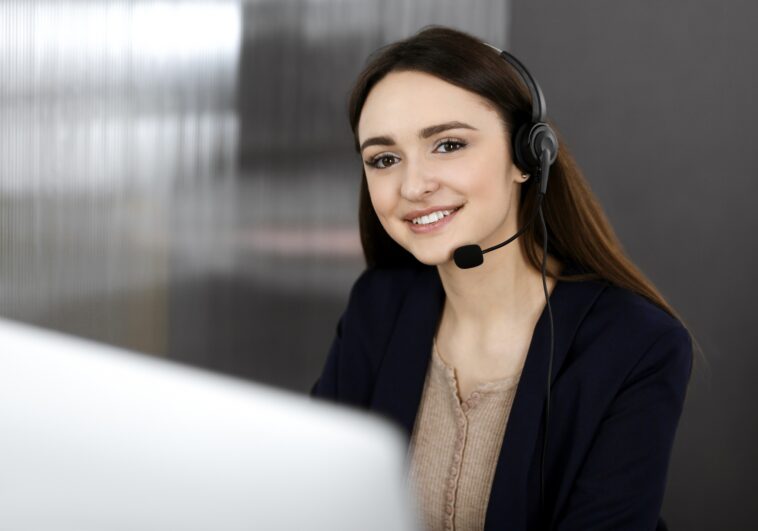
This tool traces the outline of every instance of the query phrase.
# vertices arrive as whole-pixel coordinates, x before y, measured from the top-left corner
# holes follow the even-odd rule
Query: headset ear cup
[[[558,142],[557,137],[551,127],[547,123],[540,122],[531,125],[526,143],[528,146],[528,159],[533,161],[533,164],[538,168],[541,163],[541,153],[544,146],[550,146],[551,156],[549,164],[551,165],[556,161],[558,150]]]
[[[530,163],[527,157],[530,149],[529,142],[529,136],[528,134],[531,128],[531,124],[524,124],[518,128],[513,141],[513,152],[516,165],[523,172],[529,174],[535,173],[534,172],[533,164]]]

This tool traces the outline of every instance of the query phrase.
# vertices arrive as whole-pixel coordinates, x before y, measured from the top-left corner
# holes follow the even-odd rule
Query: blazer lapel
[[[542,431],[546,390],[546,377],[549,363],[550,341],[550,328],[549,315],[546,307],[537,322],[513,402],[495,472],[485,524],[485,531],[504,529],[527,529],[527,493],[530,487],[529,472],[532,462],[538,463],[543,442],[537,438]],[[555,381],[555,376],[560,370],[577,329],[589,309],[606,285],[600,281],[572,282],[562,281],[557,283],[549,298],[553,314],[555,338],[551,383]],[[567,267],[562,274],[570,274],[578,272],[574,267]],[[539,477],[532,479],[532,485],[539,489]]]

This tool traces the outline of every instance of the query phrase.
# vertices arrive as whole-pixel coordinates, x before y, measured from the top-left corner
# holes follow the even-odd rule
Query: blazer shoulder
[[[419,269],[411,268],[383,269],[370,268],[363,271],[354,283],[351,289],[348,310],[358,311],[366,317],[382,317],[396,313],[392,310],[397,310],[416,279],[423,272]]]
[[[628,289],[622,288],[608,283],[607,286],[599,296],[591,312],[592,318],[600,320],[607,326],[608,331],[621,336],[646,337],[656,336],[661,333],[675,329],[686,330],[684,326],[679,320],[645,297]]]
[[[609,283],[599,296],[585,318],[577,333],[576,341],[580,351],[595,352],[602,357],[612,352],[614,362],[618,368],[625,367],[627,371],[645,364],[655,362],[653,358],[664,356],[685,366],[691,367],[692,355],[692,346],[690,333],[682,322],[645,297],[630,290],[613,285]]]
[[[406,297],[424,271],[417,268],[377,269],[371,268],[363,271],[352,286],[344,318],[349,325],[347,332],[357,341],[365,342],[367,349],[373,353],[373,357],[378,357],[382,350],[377,348],[389,339]]]

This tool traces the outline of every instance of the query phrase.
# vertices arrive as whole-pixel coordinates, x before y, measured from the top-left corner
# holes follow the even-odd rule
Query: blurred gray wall
[[[755,517],[756,436],[755,393],[747,378],[756,372],[749,275],[755,268],[756,215],[750,206],[755,186],[751,147],[757,107],[748,94],[755,85],[757,37],[751,26],[758,8],[748,2],[644,3],[425,0],[93,1],[14,1],[0,2],[0,315],[279,386],[305,392],[319,373],[352,283],[363,267],[357,231],[357,199],[360,171],[347,124],[346,99],[350,84],[370,51],[432,23],[448,24],[509,48],[524,60],[542,85],[551,115],[607,211],[628,252],[683,315],[703,347],[708,365],[699,358],[676,443],[663,514],[672,529],[751,529]]]
[[[698,356],[675,446],[663,513],[672,530],[755,530],[757,518],[755,479],[758,475],[758,416],[755,412],[758,334],[752,304],[758,292],[752,279],[758,267],[756,198],[758,182],[754,160],[758,104],[753,96],[758,74],[758,34],[755,30],[758,8],[756,2],[711,0],[660,2],[551,2],[544,0],[516,0],[511,4],[510,48],[525,61],[542,85],[551,115],[600,199],[629,254],[683,316],[704,349],[705,361]]]
[[[190,250],[203,251],[205,228],[228,225],[230,211],[204,199],[232,195],[237,154],[238,120],[235,105],[236,79],[241,43],[241,7],[234,2],[164,2],[87,1],[21,1],[0,3],[0,315],[154,354],[170,354],[172,284],[196,273]]]

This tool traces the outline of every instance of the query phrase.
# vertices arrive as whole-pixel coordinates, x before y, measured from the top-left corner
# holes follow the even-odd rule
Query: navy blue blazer
[[[558,281],[550,296],[555,328],[555,342],[547,451],[545,457],[545,499],[554,530],[644,530],[667,529],[659,516],[665,489],[670,455],[692,367],[692,349],[689,334],[682,324],[645,298],[602,281]],[[432,342],[446,297],[436,267],[423,267],[414,269],[367,269],[354,283],[322,373],[312,389],[311,395],[372,411],[399,423],[410,440],[432,351]],[[544,431],[544,404],[550,340],[549,319],[546,307],[537,323],[519,381],[497,463],[486,516],[485,531],[541,529],[539,461]],[[580,270],[568,265],[562,273],[569,275]]]

